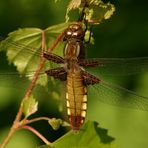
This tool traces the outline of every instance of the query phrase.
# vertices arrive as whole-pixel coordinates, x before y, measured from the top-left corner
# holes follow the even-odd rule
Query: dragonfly
[[[100,78],[99,73],[97,77],[86,70],[92,68],[96,69],[100,72],[114,74],[114,72],[114,70],[110,71],[111,69],[116,69],[115,74],[134,74],[139,72],[143,72],[148,66],[148,57],[134,58],[97,58],[87,59],[85,53],[85,43],[84,39],[86,31],[83,27],[82,24],[77,22],[69,25],[68,28],[65,29],[63,37],[63,41],[65,45],[63,52],[63,57],[56,54],[43,51],[43,57],[49,61],[58,64],[63,65],[55,68],[46,69],[45,72],[48,76],[52,77],[61,81],[66,81],[66,99],[67,113],[71,127],[73,131],[79,131],[81,127],[85,121],[87,110],[87,94],[89,94],[89,87],[93,87],[94,92],[99,96],[97,99],[105,103],[118,106],[148,111],[148,97],[146,97],[139,95],[134,92],[122,87],[107,82]],[[19,50],[20,46],[26,48],[29,54],[32,52],[31,47],[25,47],[25,45],[19,44],[12,41],[8,41],[8,45],[9,44]],[[122,94],[126,94],[126,99],[124,98]]]

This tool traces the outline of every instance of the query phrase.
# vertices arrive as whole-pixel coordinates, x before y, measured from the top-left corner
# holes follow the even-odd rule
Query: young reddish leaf
[[[53,119],[49,119],[48,122],[54,130],[58,130],[60,127],[62,123],[62,120],[61,119],[51,118]]]
[[[75,9],[79,7],[82,1],[83,0],[71,0],[69,4],[67,9],[71,10],[74,9]]]
[[[48,122],[50,125],[54,130],[57,130],[61,127],[59,126],[68,127],[70,126],[70,124],[60,119],[52,118],[48,120]]]
[[[64,17],[66,17],[66,21],[70,20],[68,15],[71,10],[78,9],[80,12],[81,13],[84,8],[85,6],[85,8],[84,12],[86,16],[85,17],[86,21],[87,19],[89,23],[96,24],[98,24],[103,21],[101,20],[109,19],[112,15],[114,13],[115,9],[114,5],[109,3],[110,2],[106,3],[105,3],[101,0],[71,0],[67,8],[66,16]]]
[[[68,5],[65,17],[67,23],[69,20],[69,15],[68,15],[71,10],[79,8],[81,4],[82,0],[72,0],[68,3],[70,4]]]
[[[115,8],[113,4],[109,3],[104,3],[101,1],[100,0],[98,4],[91,4],[89,8],[88,9],[87,11],[86,9],[86,18],[89,22],[94,24],[98,24],[104,20],[109,19],[113,14],[115,10]]]

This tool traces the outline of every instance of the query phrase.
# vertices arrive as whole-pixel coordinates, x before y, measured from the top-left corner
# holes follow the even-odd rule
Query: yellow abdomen
[[[69,118],[71,126],[74,131],[78,131],[79,130],[81,126],[84,122],[86,116],[87,102],[87,92],[86,87],[83,82],[83,78],[82,78],[80,73],[72,73],[72,72],[67,74],[67,88],[66,97],[67,111]]]

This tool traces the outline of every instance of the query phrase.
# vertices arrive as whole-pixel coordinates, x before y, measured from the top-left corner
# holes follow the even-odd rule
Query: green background
[[[106,21],[100,25],[94,28],[95,45],[90,47],[87,52],[89,57],[137,57],[148,56],[148,8],[147,10],[148,2],[145,0],[141,1],[135,0],[122,0],[118,1],[110,1],[115,4],[116,10],[112,18]],[[101,103],[92,95],[89,100],[88,114],[87,119],[91,120],[95,120],[99,122],[100,126],[109,130],[109,135],[110,135],[116,138],[116,142],[120,148],[140,148],[138,147],[147,148],[148,146],[148,112],[134,110],[116,107]],[[0,0],[0,36],[6,37],[8,33],[18,29],[18,28],[33,27],[44,29],[51,25],[52,25],[64,22],[66,7],[69,1],[63,0],[55,4],[53,0],[44,0],[40,1],[32,0]],[[17,89],[17,85],[12,87],[0,87],[0,142],[1,142],[12,123],[17,112],[19,104],[25,90],[21,91]],[[118,77],[107,78],[108,81],[117,81],[117,83],[121,83],[121,85],[133,90],[142,95],[148,96],[148,71],[139,75],[129,76],[125,79],[124,77],[120,78]],[[30,148],[43,143],[30,133],[23,130],[16,133],[7,148],[12,148],[17,146],[23,148]],[[51,117],[61,117],[58,106],[59,100],[53,100],[48,98],[48,94],[39,95],[39,108],[38,115],[43,115]],[[47,123],[42,122],[38,124],[33,124],[33,126],[43,133],[51,141],[53,141],[59,137],[64,133],[65,129],[63,128],[57,132],[51,130]],[[0,70],[14,69],[13,67],[9,67],[4,53],[0,53]],[[45,93],[43,89],[41,92]]]

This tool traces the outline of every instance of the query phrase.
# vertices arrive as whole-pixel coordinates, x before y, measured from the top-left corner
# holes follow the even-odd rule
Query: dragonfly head
[[[66,29],[64,39],[63,38],[64,42],[66,40],[67,41],[73,39],[71,40],[82,41],[84,40],[85,33],[82,27],[82,24],[78,23],[73,23],[75,24],[68,25],[70,26]]]

